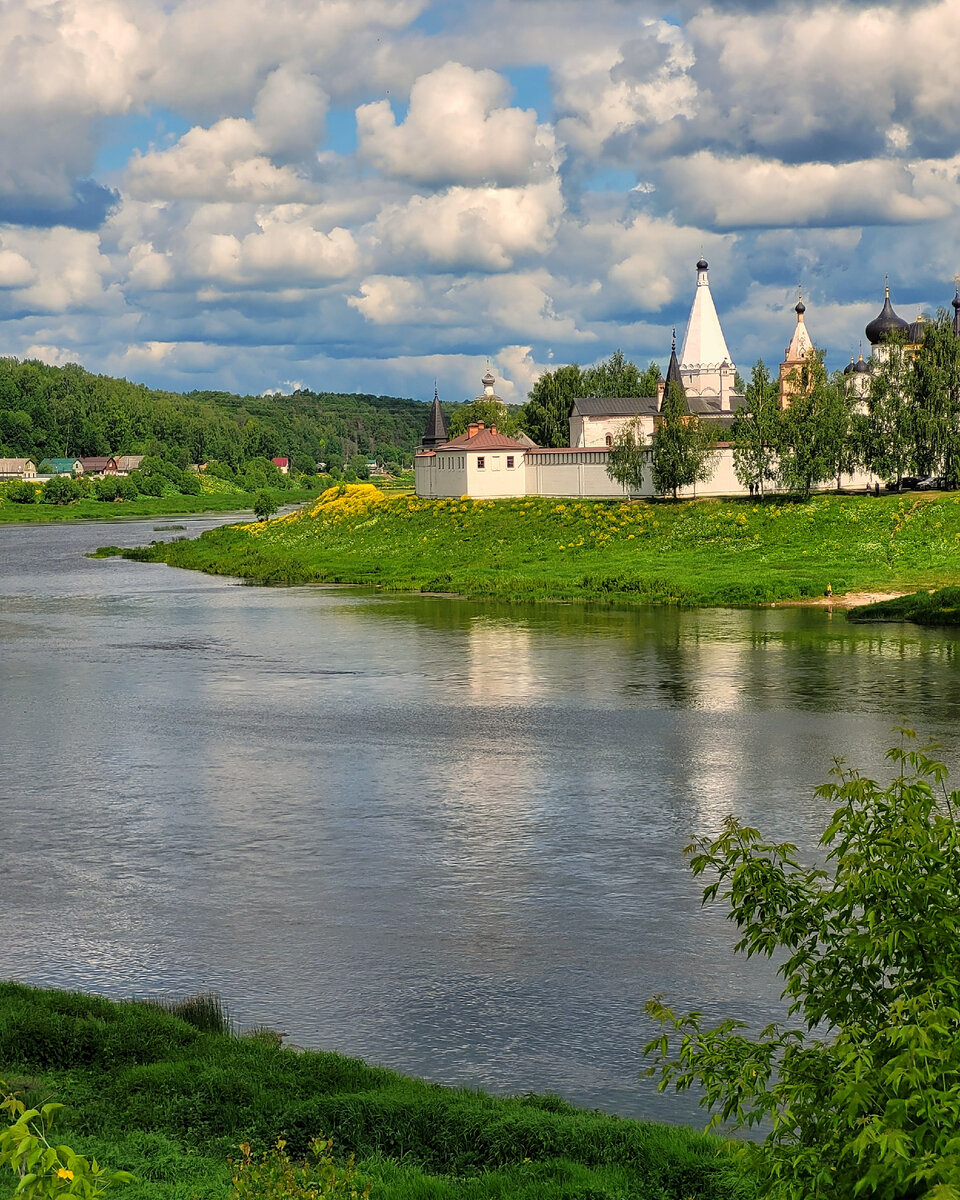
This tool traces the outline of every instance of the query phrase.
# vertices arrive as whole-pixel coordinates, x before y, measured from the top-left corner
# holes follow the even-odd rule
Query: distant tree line
[[[37,463],[53,457],[80,457],[123,453],[156,456],[181,468],[215,459],[236,471],[253,460],[285,456],[314,473],[320,461],[336,474],[351,468],[355,474],[370,460],[399,465],[410,463],[426,422],[426,405],[413,400],[362,394],[318,393],[303,389],[289,396],[239,396],[217,391],[195,391],[185,394],[154,390],[125,380],[93,374],[76,365],[53,367],[34,361],[0,358],[0,457],[28,457]]]

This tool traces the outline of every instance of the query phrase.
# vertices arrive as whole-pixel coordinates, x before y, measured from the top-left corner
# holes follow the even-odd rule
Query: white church
[[[602,498],[653,497],[652,470],[647,472],[641,492],[629,492],[609,477],[606,467],[614,437],[629,422],[637,421],[647,443],[651,442],[667,383],[677,379],[684,387],[689,411],[716,426],[717,441],[712,478],[680,493],[685,496],[717,496],[746,494],[734,473],[732,449],[726,437],[744,397],[735,391],[736,372],[711,294],[707,261],[702,258],[696,263],[696,287],[679,357],[673,344],[666,379],[660,379],[656,396],[619,398],[588,397],[576,399],[569,420],[569,446],[558,449],[537,447],[524,434],[512,439],[481,422],[470,426],[464,434],[449,440],[437,392],[415,465],[416,492],[420,497],[489,498],[526,496]],[[805,322],[803,298],[796,303],[796,325],[780,367],[781,404],[788,404],[800,367],[813,347]],[[495,379],[488,369],[482,380],[484,391],[477,399],[496,400]],[[845,481],[846,486],[862,488],[876,483],[872,476],[858,474]],[[889,294],[882,314],[866,328],[872,343],[873,325],[889,326]]]

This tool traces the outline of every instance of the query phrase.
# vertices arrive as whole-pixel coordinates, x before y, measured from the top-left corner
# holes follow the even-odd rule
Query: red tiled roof
[[[523,451],[529,448],[522,444],[500,433],[494,433],[488,429],[481,429],[471,437],[466,433],[435,448],[438,452],[467,449],[479,451],[498,450],[510,450]]]

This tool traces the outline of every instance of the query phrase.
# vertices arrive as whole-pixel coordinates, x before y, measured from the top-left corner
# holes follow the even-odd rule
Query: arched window
[[[613,443],[613,438],[612,434],[608,433],[605,438],[605,445],[608,447],[612,447]]]

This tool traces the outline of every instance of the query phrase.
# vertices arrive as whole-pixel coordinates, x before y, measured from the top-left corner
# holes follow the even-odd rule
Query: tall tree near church
[[[910,363],[909,380],[913,442],[913,461],[917,474],[923,476],[942,472],[956,482],[958,471],[958,411],[960,375],[960,340],[955,337],[951,321],[942,309],[934,322],[925,323],[923,342]]]
[[[910,366],[905,352],[903,335],[891,338],[885,345],[883,355],[877,362],[872,376],[868,404],[868,417],[866,455],[867,466],[876,474],[889,477],[898,489],[914,463],[915,448],[912,404],[909,393],[910,383]]]
[[[841,475],[852,470],[856,459],[852,427],[853,399],[842,385],[828,377],[821,351],[812,351],[791,380],[791,401],[780,422],[779,457],[778,470],[781,486],[806,498],[817,484],[835,478],[839,487]]]
[[[650,451],[647,445],[639,418],[634,418],[623,426],[614,437],[608,456],[606,470],[609,477],[633,494],[640,493],[643,488],[644,478],[650,458]]]
[[[779,384],[773,380],[763,361],[758,359],[752,368],[750,382],[744,388],[744,403],[735,418],[732,430],[733,442],[733,463],[737,478],[743,487],[756,489],[762,497],[767,485],[775,480],[777,473],[777,447],[780,435]]]
[[[684,388],[678,379],[672,379],[668,371],[668,380],[652,441],[651,458],[655,491],[661,495],[669,493],[677,500],[680,488],[707,481],[714,472],[713,452],[715,442],[712,432],[697,416],[689,414]]]
[[[548,448],[569,445],[569,419],[575,399],[583,394],[582,372],[576,363],[543,373],[528,394],[529,398],[520,415],[520,427],[539,446]]]

